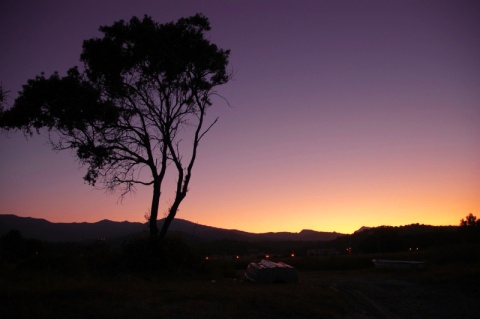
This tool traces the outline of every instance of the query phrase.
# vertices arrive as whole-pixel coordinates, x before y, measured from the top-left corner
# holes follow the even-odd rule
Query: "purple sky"
[[[456,224],[468,213],[480,215],[480,3],[476,1],[320,1],[39,1],[0,1],[0,81],[9,92],[11,103],[26,80],[44,71],[49,76],[54,70],[64,74],[67,69],[79,63],[82,41],[99,35],[98,26],[146,14],[163,24],[201,11],[210,19],[212,30],[207,36],[220,47],[231,49],[230,65],[235,79],[218,90],[232,106],[218,100],[210,113],[221,118],[202,144],[190,191],[177,217],[208,225],[256,232],[310,229],[330,231],[351,232],[362,226],[393,225],[420,223],[437,225]],[[150,204],[150,189],[145,188],[117,203],[118,195],[107,195],[84,184],[82,178],[85,171],[68,152],[58,153],[51,151],[44,136],[35,136],[27,142],[20,132],[0,135],[0,213],[43,218],[53,221],[96,221],[101,219],[143,221]],[[174,195],[165,192],[159,216],[163,216]]]

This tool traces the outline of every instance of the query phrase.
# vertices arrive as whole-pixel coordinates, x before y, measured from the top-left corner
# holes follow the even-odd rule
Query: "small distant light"
[[[295,254],[293,253],[291,253],[291,257],[295,257]]]
[[[206,255],[205,260],[209,260],[209,257],[207,256]]]
[[[268,255],[265,255],[265,258],[268,258],[266,259],[270,258],[270,255],[266,254]]]
[[[236,258],[237,259],[241,258],[237,255]]]

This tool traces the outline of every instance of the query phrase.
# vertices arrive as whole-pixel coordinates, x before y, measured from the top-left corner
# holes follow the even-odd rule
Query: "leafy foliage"
[[[0,112],[4,112],[3,111],[5,103],[6,105],[7,93],[3,87],[3,86],[0,82]]]
[[[199,142],[215,123],[205,126],[206,111],[212,104],[211,96],[216,94],[214,87],[227,83],[230,78],[227,69],[229,50],[220,49],[203,36],[211,27],[205,15],[197,15],[160,25],[147,16],[142,19],[134,17],[128,22],[121,20],[110,26],[99,27],[104,37],[84,40],[81,56],[83,71],[76,67],[71,68],[63,78],[57,72],[47,78],[43,73],[27,82],[11,109],[1,112],[0,126],[8,130],[18,129],[29,135],[47,130],[51,144],[55,150],[74,149],[80,162],[88,167],[84,180],[94,186],[100,180],[106,189],[120,191],[122,195],[135,190],[136,185],[151,185],[154,189],[150,214],[151,235],[157,234],[156,223],[162,186],[167,167],[172,162],[177,174],[175,197],[162,230],[163,237],[188,190]]]
[[[460,226],[462,227],[475,228],[479,230],[480,230],[480,219],[477,219],[477,217],[471,213],[468,215],[467,215],[465,219],[462,218],[460,222]]]
[[[41,242],[37,240],[33,239],[25,239],[21,232],[17,230],[11,230],[0,238],[0,260],[6,262],[16,262],[30,258],[37,255],[43,248]]]

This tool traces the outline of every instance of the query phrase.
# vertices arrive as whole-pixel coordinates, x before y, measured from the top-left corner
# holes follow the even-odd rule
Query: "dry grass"
[[[345,304],[333,290],[308,282],[293,284],[260,285],[230,278],[213,281],[191,275],[169,278],[163,276],[147,278],[123,276],[108,278],[72,278],[50,274],[18,274],[2,278],[0,292],[1,300],[0,317],[5,318],[275,318],[333,318],[344,312]]]
[[[480,254],[476,245],[423,253],[417,257],[430,261],[427,270],[406,272],[380,271],[374,269],[371,260],[373,256],[339,256],[316,258],[297,258],[286,261],[300,269],[300,282],[296,284],[256,284],[243,280],[242,274],[248,262],[244,260],[236,261],[218,261],[202,264],[198,270],[180,273],[131,271],[125,270],[110,274],[105,267],[101,272],[89,271],[83,266],[72,272],[50,267],[34,268],[30,263],[28,268],[12,264],[3,264],[0,270],[0,318],[206,318],[357,318],[359,314],[368,318],[445,317],[460,313],[466,318],[475,317],[480,311],[477,301],[480,296]],[[409,257],[399,254],[395,258],[402,259]],[[73,266],[72,261],[66,266]]]

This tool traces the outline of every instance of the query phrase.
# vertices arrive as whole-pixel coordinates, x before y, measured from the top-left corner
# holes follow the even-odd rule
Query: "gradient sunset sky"
[[[480,215],[480,2],[455,0],[389,1],[322,0],[300,1],[197,1],[75,1],[71,0],[45,1],[6,0],[0,2],[0,81],[9,94],[10,104],[25,82],[44,71],[48,75],[55,71],[63,75],[68,68],[78,64],[83,40],[100,36],[98,26],[147,14],[162,24],[201,12],[210,19],[212,30],[206,35],[221,48],[231,49],[230,65],[234,79],[217,90],[229,101],[230,107],[219,98],[211,111],[211,116],[220,115],[219,121],[203,140],[188,195],[176,217],[206,225],[253,232],[314,230],[350,233],[363,226],[420,224],[455,225],[468,214]],[[105,219],[143,222],[150,206],[151,188],[139,188],[135,195],[125,197],[122,203],[117,203],[118,195],[94,189],[83,182],[84,170],[69,152],[54,153],[43,136],[35,136],[27,141],[21,133],[1,133],[0,141],[0,213],[42,218],[55,222],[93,222]],[[159,216],[163,218],[173,198],[173,183],[164,193]]]

